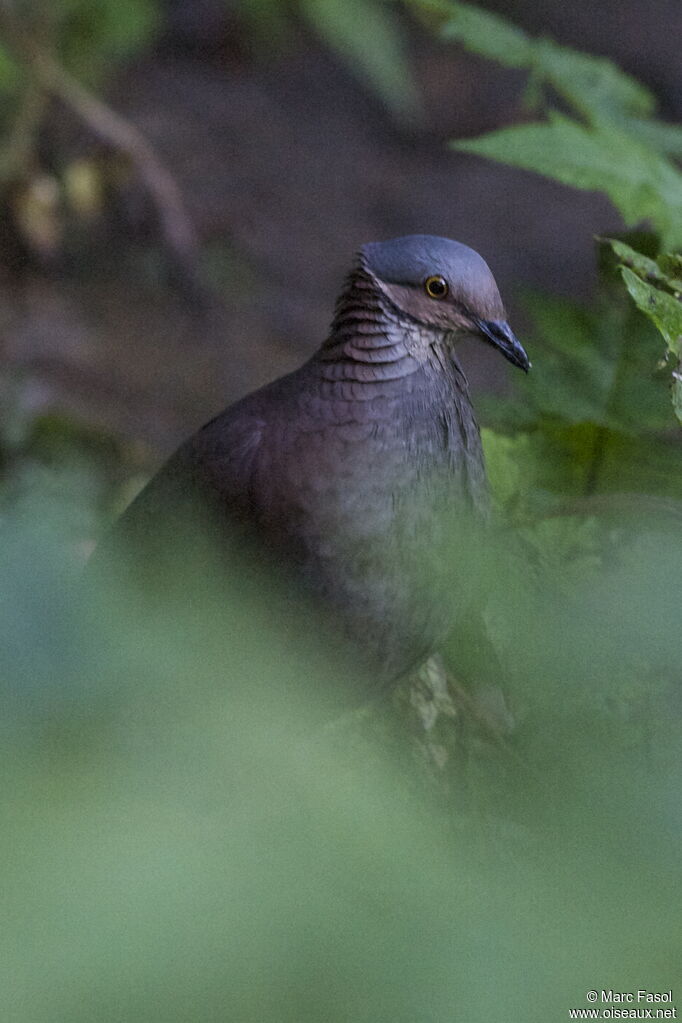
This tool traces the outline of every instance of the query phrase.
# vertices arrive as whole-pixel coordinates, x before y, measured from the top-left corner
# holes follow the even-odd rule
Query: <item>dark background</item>
[[[571,190],[533,175],[447,150],[448,139],[471,136],[529,117],[521,102],[526,78],[439,42],[410,16],[402,15],[422,111],[411,120],[396,118],[367,86],[290,11],[285,38],[255,39],[247,18],[224,0],[166,0],[163,22],[153,44],[123,66],[113,66],[102,91],[109,103],[147,135],[178,181],[201,241],[201,273],[211,295],[199,308],[188,301],[177,279],[168,279],[148,198],[133,175],[95,221],[65,234],[66,242],[53,251],[5,236],[0,304],[4,372],[20,382],[17,401],[32,414],[57,410],[128,441],[144,441],[138,453],[146,471],[191,430],[242,393],[294,367],[321,341],[330,318],[335,295],[354,251],[362,242],[416,231],[450,236],[476,247],[491,264],[520,335],[527,326],[518,298],[527,287],[588,297],[596,279],[592,233],[618,230],[619,217],[604,197]],[[682,113],[679,67],[682,8],[677,0],[604,0],[600,3],[519,2],[489,5],[534,34],[548,34],[562,43],[610,57],[657,92],[663,118],[674,119]],[[42,145],[53,164],[98,157],[103,148],[56,102]],[[507,368],[479,346],[465,358],[475,388],[504,386]]]

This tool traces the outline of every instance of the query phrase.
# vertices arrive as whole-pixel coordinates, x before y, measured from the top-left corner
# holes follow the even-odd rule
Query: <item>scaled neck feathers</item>
[[[323,374],[327,379],[355,379],[369,382],[399,380],[415,372],[425,360],[428,350],[437,337],[410,317],[404,316],[381,291],[360,258],[358,263],[349,275],[337,303],[330,333],[316,355]]]

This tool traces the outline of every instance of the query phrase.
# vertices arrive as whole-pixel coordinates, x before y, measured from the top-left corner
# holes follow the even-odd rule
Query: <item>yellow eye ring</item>
[[[446,298],[449,292],[449,286],[446,279],[439,275],[433,275],[428,277],[424,283],[424,289],[429,297],[436,300],[442,300]]]

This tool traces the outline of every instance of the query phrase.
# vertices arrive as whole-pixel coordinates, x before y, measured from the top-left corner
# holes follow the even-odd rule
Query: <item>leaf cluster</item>
[[[612,239],[609,244],[620,261],[620,272],[630,295],[640,310],[653,322],[665,341],[667,347],[666,362],[672,361],[673,365],[671,382],[673,407],[678,420],[682,423],[682,256],[674,253],[663,253],[654,260],[633,249],[622,241]]]
[[[604,191],[620,212],[626,224],[632,226],[646,218],[661,235],[664,245],[674,247],[682,243],[682,175],[671,158],[682,155],[682,127],[662,122],[654,116],[656,104],[654,94],[607,59],[576,51],[546,38],[534,38],[504,18],[460,0],[411,0],[412,6],[436,14],[442,39],[459,42],[476,54],[528,73],[527,105],[534,111],[546,111],[546,119],[498,130],[478,138],[452,142],[454,148],[540,173],[577,188]]]

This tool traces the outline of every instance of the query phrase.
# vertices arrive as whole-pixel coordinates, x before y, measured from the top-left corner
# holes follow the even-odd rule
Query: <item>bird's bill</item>
[[[506,321],[493,321],[477,320],[476,325],[482,336],[494,346],[514,365],[527,372],[531,368],[531,364],[521,343],[511,329]]]

